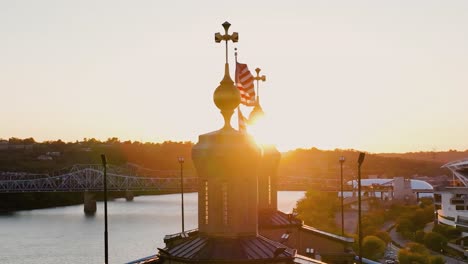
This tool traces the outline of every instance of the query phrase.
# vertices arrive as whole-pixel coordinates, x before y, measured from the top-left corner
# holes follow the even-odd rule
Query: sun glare
[[[275,128],[274,129],[274,125],[267,116],[264,116],[264,117],[256,120],[251,124],[248,127],[248,133],[252,135],[256,143],[260,145],[276,145],[277,136],[277,132]]]
[[[266,115],[256,120],[247,126],[248,135],[249,133],[258,145],[274,145],[280,152],[284,152],[298,148],[303,147],[301,144],[304,135],[293,134],[287,127],[281,126],[279,122],[274,123],[274,118],[270,118],[270,116]]]

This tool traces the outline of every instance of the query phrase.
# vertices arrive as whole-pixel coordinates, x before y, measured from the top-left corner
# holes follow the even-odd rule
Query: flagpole
[[[236,70],[237,71],[237,61],[238,63],[237,58],[238,54],[237,52],[237,48],[234,48],[235,52],[234,54],[235,56]],[[238,121],[240,118],[240,103],[237,108],[238,114]],[[235,77],[234,80],[235,78],[235,84],[237,88],[237,73],[236,71]],[[238,130],[240,131],[241,128],[240,127],[239,120],[238,122]]]
[[[104,216],[105,228],[104,232],[105,252],[105,264],[108,264],[108,222],[107,203],[107,162],[105,154],[101,154],[101,159],[104,170],[103,176],[104,200]]]

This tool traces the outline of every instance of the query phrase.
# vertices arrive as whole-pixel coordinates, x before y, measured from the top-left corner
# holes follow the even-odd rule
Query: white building
[[[363,188],[363,192],[375,191],[375,195],[373,196],[379,197],[383,196],[383,198],[399,200],[415,201],[419,198],[425,196],[432,196],[433,186],[425,181],[405,178],[403,177],[396,177],[392,179],[361,179],[361,185]],[[356,189],[358,184],[358,180],[354,180],[347,183],[349,185],[353,186],[354,189]],[[388,188],[378,188],[380,187],[390,187]]]
[[[462,237],[468,237],[468,159],[459,160],[445,164],[443,167],[448,168],[453,174],[455,186],[441,188],[436,190],[434,193],[435,206],[437,214],[437,219],[438,223],[456,227],[462,231]]]

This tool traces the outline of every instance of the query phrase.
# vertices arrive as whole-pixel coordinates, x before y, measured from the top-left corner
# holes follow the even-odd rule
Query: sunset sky
[[[234,73],[234,46],[239,49],[239,60],[248,64],[251,70],[260,67],[268,80],[261,85],[262,105],[267,115],[265,123],[269,143],[276,143],[280,150],[314,147],[323,149],[350,148],[373,152],[399,152],[429,150],[468,149],[468,1],[396,1],[357,0],[325,1],[141,1],[94,0],[86,1],[21,0],[17,1],[0,1],[0,139],[33,137],[38,141],[59,139],[71,141],[94,137],[103,140],[114,136],[124,140],[155,141],[196,141],[199,135],[222,127],[222,118],[212,100],[212,95],[223,76],[224,46],[214,42],[214,32],[222,32],[221,24],[227,20],[232,24],[231,31],[239,32],[239,42],[230,48],[231,77]],[[237,118],[231,122],[237,128]]]

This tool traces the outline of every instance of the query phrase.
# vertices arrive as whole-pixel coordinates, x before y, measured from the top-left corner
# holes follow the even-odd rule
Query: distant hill
[[[344,156],[346,160],[344,164],[344,175],[345,179],[353,179],[357,174],[357,162],[359,151],[353,150],[338,150],[329,151],[313,148],[309,149],[298,149],[283,153],[279,168],[279,176],[310,176],[320,178],[337,178],[340,174],[339,156]],[[450,173],[447,170],[439,168],[445,163],[439,160],[430,160],[409,158],[403,154],[388,155],[382,154],[367,154],[364,162],[362,166],[362,174],[363,178],[371,177],[390,178],[397,176],[411,177],[416,175],[423,176],[438,176]]]
[[[49,173],[68,168],[76,164],[98,164],[101,162],[100,155],[105,154],[109,163],[116,166],[132,164],[154,170],[179,170],[180,166],[176,157],[181,156],[185,157],[184,170],[188,175],[193,173],[194,169],[191,159],[191,149],[193,144],[190,142],[174,142],[168,141],[161,143],[121,142],[116,138],[111,138],[105,142],[101,142],[94,139],[87,139],[81,142],[70,142],[66,143],[59,140],[39,143],[36,142],[27,144],[28,147],[17,147],[25,144],[22,142],[16,142],[12,143],[0,150],[0,171],[16,171],[40,173]]]
[[[179,170],[178,156],[185,156],[184,171],[189,175],[196,175],[195,169],[191,159],[192,142],[174,142],[168,141],[161,143],[121,141],[117,138],[110,138],[106,141],[102,142],[93,138],[75,142],[50,141],[38,143],[32,138],[22,139],[12,138],[8,140],[0,140],[0,171],[52,172],[78,164],[100,163],[100,154],[106,153],[109,163],[116,165],[125,165],[129,163],[154,170]],[[362,177],[388,177],[403,176],[408,177],[416,175],[423,176],[430,176],[449,175],[448,170],[439,168],[446,162],[468,157],[468,150],[463,152],[450,150],[446,152],[427,152],[367,154],[362,169]],[[302,176],[322,178],[338,178],[340,170],[339,156],[343,155],[346,159],[344,166],[344,173],[345,179],[352,179],[357,173],[357,158],[360,151],[354,150],[320,150],[316,148],[298,149],[283,153],[278,170],[279,176]],[[49,159],[41,159],[41,156],[49,156]]]
[[[379,153],[378,156],[389,157],[395,157],[407,159],[417,160],[432,161],[436,162],[445,163],[456,160],[468,158],[468,150],[462,151],[452,150],[447,151],[431,152],[419,152],[397,153]]]

